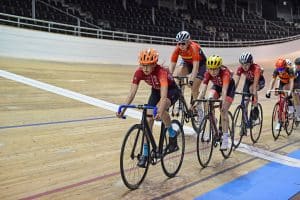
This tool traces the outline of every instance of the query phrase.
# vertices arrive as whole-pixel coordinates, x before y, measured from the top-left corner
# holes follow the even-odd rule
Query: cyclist
[[[229,125],[228,111],[233,101],[235,93],[235,82],[232,77],[232,73],[226,66],[222,65],[222,57],[214,55],[207,58],[206,64],[207,68],[207,72],[205,73],[203,81],[203,87],[197,99],[201,99],[205,96],[209,81],[212,81],[213,86],[212,87],[208,98],[217,99],[221,96],[222,96],[221,119],[222,131],[223,132],[222,139],[222,143],[220,149],[222,150],[226,150],[228,146],[228,129],[229,131],[228,123]]]
[[[295,64],[294,67],[295,76],[294,83],[294,89],[300,90],[300,57],[299,57],[295,59],[294,64]],[[298,93],[299,94],[294,94],[294,105],[296,109],[296,114],[297,118],[296,121],[299,122],[300,122],[300,94]]]
[[[171,60],[169,68],[170,72],[175,76],[185,76],[190,74],[189,79],[189,84],[191,88],[192,95],[192,99],[196,99],[199,93],[199,88],[203,79],[206,68],[205,64],[206,60],[206,57],[201,48],[199,44],[191,40],[190,35],[187,31],[180,31],[176,36],[176,40],[177,44],[171,56]],[[178,68],[175,68],[179,55],[180,55],[182,59]]]
[[[295,77],[293,69],[289,67],[288,66],[285,59],[281,58],[280,58],[276,61],[275,65],[275,69],[273,73],[273,77],[270,83],[270,87],[266,95],[267,98],[270,98],[270,90],[272,90],[274,86],[276,80],[278,77],[280,81],[279,84],[279,90],[289,90],[288,95],[290,97],[291,97],[294,86],[294,79]],[[294,113],[294,108],[291,101],[289,101],[288,109],[288,113],[290,114]],[[274,129],[279,130],[280,126],[279,122]]]
[[[255,123],[259,115],[259,111],[257,107],[257,103],[258,99],[257,91],[260,91],[265,85],[265,79],[263,75],[263,70],[259,65],[254,63],[252,54],[248,52],[245,52],[240,55],[239,59],[239,63],[241,64],[238,68],[236,72],[235,85],[237,89],[242,73],[245,77],[245,81],[243,89],[243,92],[247,93],[251,93],[254,95],[252,104],[253,106],[251,113],[252,118],[253,122],[251,123]]]
[[[161,66],[157,63],[159,55],[157,51],[153,48],[149,48],[141,51],[139,57],[139,63],[140,65],[135,72],[132,81],[130,92],[124,104],[130,104],[134,100],[140,81],[143,80],[149,85],[153,87],[148,101],[148,105],[158,107],[158,113],[155,119],[162,119],[163,122],[169,133],[169,144],[168,148],[170,152],[178,151],[177,138],[176,133],[173,129],[171,125],[171,121],[169,113],[167,112],[168,108],[176,102],[180,95],[180,91],[168,69]],[[144,142],[143,150],[143,154],[139,160],[138,165],[140,167],[145,167],[147,160],[149,146]],[[151,130],[154,122],[153,117],[149,117],[147,119]],[[125,108],[121,113],[116,113],[116,117],[122,118],[126,110]],[[147,115],[153,114],[149,111],[151,110],[147,111]]]

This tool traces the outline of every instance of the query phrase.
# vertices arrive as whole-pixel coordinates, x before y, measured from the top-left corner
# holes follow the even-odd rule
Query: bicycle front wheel
[[[207,167],[211,159],[213,150],[213,128],[211,123],[213,123],[209,120],[209,116],[205,116],[200,125],[200,127],[197,133],[197,155],[199,163],[203,168]]]
[[[227,150],[221,150],[221,152],[223,156],[225,159],[229,158],[230,155],[232,151],[234,144],[234,133],[235,135],[234,129],[235,131],[234,126],[233,116],[232,114],[229,110],[228,112],[228,121],[229,119],[228,125],[229,139],[228,137],[229,141],[229,148],[228,146]]]
[[[245,133],[245,131],[247,131],[243,115],[243,109],[241,105],[239,105],[236,109],[234,113],[234,125],[235,129],[237,132],[237,134],[235,134],[235,137],[233,141],[235,150],[239,145],[240,144]]]
[[[281,123],[279,115],[279,103],[276,103],[274,106],[273,110],[272,119],[272,133],[274,140],[277,140],[280,134],[281,130]]]
[[[137,164],[139,160],[142,155],[143,147],[145,141],[148,145],[148,151],[150,152],[149,140],[145,133],[144,133],[140,124],[135,124],[137,125],[132,126],[127,133],[124,138],[121,150],[120,161],[120,166],[121,176],[124,183],[129,189],[134,190],[132,189],[137,189],[139,186],[143,181],[146,176],[149,166],[149,155],[148,158],[148,162],[146,162],[145,168],[138,167]],[[144,141],[144,137],[147,139]]]
[[[257,107],[259,111],[259,114],[257,119],[255,121],[250,118],[251,126],[251,130],[250,134],[252,142],[255,143],[259,140],[261,134],[263,122],[263,112],[262,107],[260,103],[259,104],[258,102]]]
[[[176,133],[177,142],[178,148],[176,151],[169,153],[166,150],[169,143],[167,138],[167,129],[165,128],[163,133],[162,134],[164,135],[163,154],[161,162],[162,168],[164,172],[167,176],[171,178],[175,176],[177,174],[181,167],[183,161],[185,149],[185,139],[184,132],[182,126],[178,120],[172,120],[171,123],[172,128],[173,128]]]

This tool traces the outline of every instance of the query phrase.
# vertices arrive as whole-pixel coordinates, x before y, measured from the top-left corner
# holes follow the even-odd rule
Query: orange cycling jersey
[[[181,50],[178,45],[176,47],[172,54],[171,58],[171,62],[175,62],[176,63],[178,59],[179,55],[180,55],[182,59],[186,62],[191,63],[194,61],[200,61],[204,59],[201,52],[201,48],[199,44],[193,41],[192,40],[187,50]]]
[[[290,82],[288,81],[295,78],[294,70],[291,68],[286,68],[286,70],[282,73],[280,73],[275,69],[273,73],[273,78],[277,78],[278,77],[282,83],[286,84]]]

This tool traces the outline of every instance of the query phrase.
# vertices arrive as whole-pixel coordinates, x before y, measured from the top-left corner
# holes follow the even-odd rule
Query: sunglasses
[[[182,42],[177,44],[180,46],[183,46],[187,43],[184,42]]]

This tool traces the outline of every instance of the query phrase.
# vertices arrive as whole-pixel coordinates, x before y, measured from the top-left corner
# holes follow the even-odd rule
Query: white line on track
[[[1,77],[16,81],[31,86],[50,92],[60,95],[86,103],[98,107],[106,109],[111,111],[116,112],[118,108],[118,105],[111,103],[98,99],[91,97],[75,92],[48,84],[28,78],[2,70],[0,70],[0,75]],[[268,151],[244,144],[240,144],[240,146],[237,150],[251,155],[259,158],[278,163],[293,167],[297,167],[300,168],[300,160]],[[133,118],[140,119],[141,117],[141,113],[135,110],[129,109],[126,112],[127,115]],[[184,131],[192,135],[194,133],[192,128],[184,126]]]

